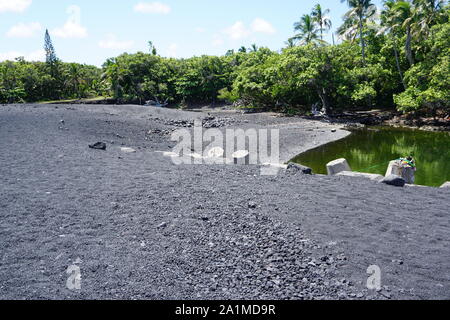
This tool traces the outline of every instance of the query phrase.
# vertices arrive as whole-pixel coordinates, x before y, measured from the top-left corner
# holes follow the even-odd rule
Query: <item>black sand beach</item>
[[[225,127],[280,128],[281,158],[283,162],[312,147],[344,137],[349,133],[336,126],[304,119],[278,117],[274,114],[239,114],[229,111],[188,112],[135,106],[39,105],[0,105],[0,299],[450,299],[450,189],[419,187],[396,188],[361,178],[310,176],[283,170],[276,176],[260,176],[259,166],[174,165],[161,151],[170,152],[175,144],[169,140],[174,120],[190,120],[207,116],[207,112],[218,118],[227,118]],[[81,269],[82,290],[72,292],[66,288],[66,269],[77,260]],[[382,272],[382,291],[373,291],[366,289],[367,267],[378,264]],[[107,151],[92,150],[87,146],[98,141],[107,143]],[[137,153],[122,153],[120,147],[133,147]]]

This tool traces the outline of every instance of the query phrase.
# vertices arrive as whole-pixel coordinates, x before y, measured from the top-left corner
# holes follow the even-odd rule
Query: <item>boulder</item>
[[[395,175],[390,175],[386,177],[380,182],[397,187],[404,187],[406,183],[405,179],[402,178],[402,177]]]
[[[106,146],[107,147],[105,143],[101,142],[97,142],[97,143],[90,145],[89,144],[89,148],[97,150],[106,150]]]
[[[291,171],[300,172],[303,174],[311,175],[312,173],[312,169],[308,167],[304,166],[301,165],[296,163],[290,162],[287,167],[287,170]]]
[[[345,171],[350,172],[352,171],[346,159],[342,158],[343,159],[338,159],[331,162],[327,164],[327,169],[328,175],[335,175],[341,172]]]
[[[387,177],[391,175],[394,175],[402,177],[406,182],[408,184],[414,184],[415,180],[415,172],[414,168],[409,167],[405,167],[403,166],[401,161],[399,160],[395,160],[390,162],[385,176]]]
[[[443,188],[450,188],[450,182],[447,182],[445,183],[440,187]]]
[[[385,178],[381,175],[377,174],[364,173],[356,172],[343,171],[335,175],[340,176],[359,177],[360,177],[369,179],[378,182],[384,179]]]

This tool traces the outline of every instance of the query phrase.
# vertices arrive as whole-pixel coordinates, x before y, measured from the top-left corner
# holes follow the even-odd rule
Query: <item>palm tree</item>
[[[103,65],[104,72],[101,77],[102,81],[109,84],[110,89],[113,93],[115,99],[121,98],[122,94],[122,85],[124,78],[122,70],[117,62],[116,58],[109,58]]]
[[[405,84],[403,75],[400,64],[399,57],[397,41],[396,35],[401,28],[401,24],[395,11],[395,7],[396,3],[395,0],[387,0],[384,4],[385,8],[382,12],[381,19],[381,24],[382,28],[379,30],[378,34],[382,34],[387,33],[391,38],[393,42],[393,47],[396,63],[397,69],[399,73],[402,84],[405,90],[407,89]]]
[[[315,23],[318,24],[320,32],[320,37],[322,41],[323,39],[323,32],[327,30],[330,30],[332,26],[331,20],[325,15],[329,14],[330,10],[329,9],[323,10],[320,4],[317,4],[313,9],[311,15]]]
[[[238,51],[240,53],[247,53],[247,48],[245,46],[241,46]]]
[[[65,82],[65,86],[71,88],[71,94],[77,98],[81,98],[83,94],[82,86],[85,82],[80,65],[79,65],[75,63],[70,63],[66,72],[67,78]]]
[[[438,23],[444,11],[446,0],[413,0],[413,4],[416,9],[415,13],[417,18],[415,26],[414,26],[416,30],[418,35],[423,39],[427,38],[429,35],[431,27],[437,23]]]
[[[336,33],[339,37],[340,38],[346,41],[354,42],[356,39],[358,35],[358,28],[359,24],[357,19],[353,17],[345,19],[343,24],[338,28]]]
[[[406,32],[406,36],[405,49],[406,57],[411,67],[414,63],[414,59],[412,49],[413,27],[417,26],[417,12],[410,2],[404,1],[397,1],[394,6],[393,9],[398,20],[402,25]]]
[[[290,39],[297,41],[300,41],[300,44],[307,44],[317,42],[319,41],[318,31],[311,15],[306,14],[301,17],[300,21],[294,24],[294,30],[299,32],[295,36]]]
[[[148,41],[149,50],[151,54],[156,56],[157,54],[157,50],[155,46],[152,41]]]
[[[289,39],[285,42],[286,48],[291,48],[295,47],[295,44],[294,39],[291,38]]]
[[[373,19],[375,16],[377,11],[376,6],[371,3],[371,0],[341,0],[341,2],[346,1],[351,10],[346,13],[344,17],[346,18],[347,25],[350,30],[355,30],[356,25],[357,23],[357,29],[359,34],[362,51],[362,55],[363,63],[365,63],[365,50],[366,44],[364,38],[364,27],[368,20]]]

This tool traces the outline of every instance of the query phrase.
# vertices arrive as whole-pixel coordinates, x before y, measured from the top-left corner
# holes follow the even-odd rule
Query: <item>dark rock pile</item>
[[[211,117],[204,118],[203,121],[203,127],[206,128],[218,128],[230,126],[236,124],[236,120],[231,118],[218,118],[210,116]]]
[[[295,173],[299,172],[303,174],[307,174],[310,175],[313,173],[311,168],[298,164],[291,162],[288,165],[287,169],[289,172],[293,172]]]
[[[236,119],[228,118],[219,118],[211,116],[202,119],[203,128],[220,128],[229,126],[233,125],[237,123]],[[183,128],[190,128],[194,127],[194,120],[167,120],[156,118],[151,120],[155,120],[165,125]]]
[[[101,142],[97,142],[97,143],[90,145],[89,144],[89,148],[97,150],[104,150],[102,151],[106,150],[107,147],[105,143]]]
[[[346,299],[366,297],[366,293],[356,290],[355,284],[344,278],[335,278],[335,272],[339,266],[346,262],[347,257],[330,249],[321,248],[305,237],[299,227],[286,228],[261,213],[257,202],[250,201],[235,209],[219,214],[205,211],[200,207],[197,213],[199,223],[203,224],[203,228],[196,228],[195,232],[189,236],[196,246],[185,246],[179,256],[180,260],[190,262],[185,265],[188,283],[193,283],[197,298],[270,299]]]
[[[156,134],[155,135],[167,136],[172,134],[173,130],[166,130],[156,129],[152,129],[154,130],[149,130],[147,133],[148,136]]]

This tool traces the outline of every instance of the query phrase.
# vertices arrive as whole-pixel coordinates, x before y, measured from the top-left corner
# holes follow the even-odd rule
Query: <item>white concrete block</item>
[[[335,175],[341,172],[345,171],[350,172],[352,171],[346,159],[342,158],[343,159],[338,159],[331,162],[327,164],[327,169],[328,175]]]
[[[390,162],[386,173],[385,176],[386,177],[393,175],[402,176],[402,167],[400,163],[400,161],[396,160]]]
[[[384,179],[385,178],[381,175],[377,174],[364,173],[356,172],[342,171],[335,175],[340,176],[359,177],[366,178],[378,182]]]
[[[401,177],[405,180],[407,184],[414,184],[415,182],[415,171],[413,168],[409,167],[405,167],[402,165],[402,161],[398,160],[395,160],[390,162],[385,176],[387,177],[391,175],[396,175]]]

